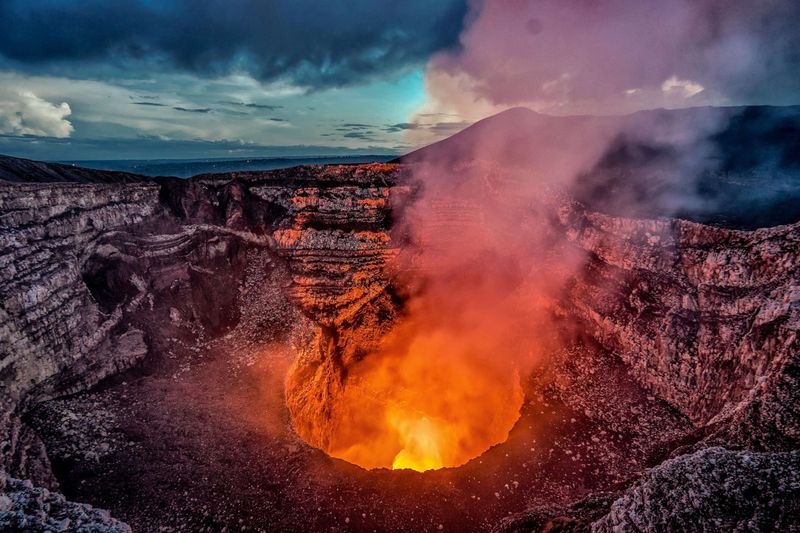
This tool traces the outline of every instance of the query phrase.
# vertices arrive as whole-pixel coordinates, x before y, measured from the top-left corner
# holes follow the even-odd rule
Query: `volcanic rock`
[[[0,471],[0,529],[7,531],[88,531],[100,533],[130,533],[130,527],[111,517],[107,511],[94,509],[91,505],[69,502],[60,494],[41,487],[36,487],[28,480],[21,480],[9,477]]]

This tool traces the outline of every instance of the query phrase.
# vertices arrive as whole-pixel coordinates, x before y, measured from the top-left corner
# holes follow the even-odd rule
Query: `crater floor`
[[[529,506],[566,505],[587,495],[610,490],[660,461],[691,428],[690,422],[636,385],[619,362],[595,346],[577,340],[529,379],[522,415],[507,441],[462,467],[423,473],[364,469],[333,458],[306,444],[293,433],[283,398],[283,377],[294,353],[288,343],[266,343],[254,348],[240,328],[216,341],[192,343],[192,329],[182,325],[161,326],[165,343],[139,366],[109,380],[92,391],[42,403],[28,419],[45,443],[62,491],[70,499],[106,508],[137,531],[152,531],[162,527],[186,530],[304,531],[333,529],[364,530],[478,531],[494,528],[503,518]]]

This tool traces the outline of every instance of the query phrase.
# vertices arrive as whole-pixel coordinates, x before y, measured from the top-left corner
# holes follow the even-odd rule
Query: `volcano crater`
[[[10,437],[1,448],[10,491],[18,477],[63,493],[67,498],[106,509],[136,530],[385,530],[531,530],[558,525],[612,527],[630,520],[645,527],[656,506],[679,500],[686,467],[705,472],[684,482],[705,494],[697,505],[715,505],[720,482],[715,467],[730,472],[727,497],[748,502],[731,514],[789,524],[795,486],[752,497],[756,485],[798,469],[798,364],[800,223],[746,232],[673,219],[631,219],[595,212],[572,200],[548,200],[555,259],[564,249],[585,259],[542,305],[548,320],[535,360],[498,394],[477,396],[494,400],[489,413],[511,407],[502,431],[455,465],[412,461],[414,472],[393,452],[365,469],[335,457],[336,422],[357,415],[338,411],[364,365],[403,319],[408,303],[392,267],[401,251],[392,231],[401,213],[396,207],[414,199],[405,164],[297,168],[122,185],[31,184],[3,187],[5,268],[17,273],[4,278],[6,301],[1,318],[16,348],[4,370],[3,421]],[[670,512],[676,525],[698,519],[676,506]],[[455,376],[439,370],[425,396]],[[643,503],[637,493],[667,490],[662,500]],[[769,497],[785,501],[781,510],[761,511]],[[485,368],[461,377],[471,384]],[[768,465],[751,476],[753,463]]]

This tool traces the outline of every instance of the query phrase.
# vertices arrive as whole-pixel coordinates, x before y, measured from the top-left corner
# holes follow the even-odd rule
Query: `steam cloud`
[[[619,116],[644,109],[737,105],[795,104],[800,88],[800,4],[789,0],[769,0],[762,2],[710,0],[671,0],[657,3],[632,0],[610,0],[601,2],[545,0],[474,0],[460,39],[461,49],[443,51],[432,58],[426,72],[427,104],[416,114],[419,121],[430,113],[450,113],[472,121],[517,105],[554,116],[586,114],[604,118],[561,119],[527,116],[520,112],[450,142],[446,150],[428,150],[424,157],[441,166],[444,161],[490,161],[493,166],[524,168],[529,174],[524,181],[556,185],[600,209],[628,216],[659,216],[712,211],[724,200],[701,195],[699,177],[713,175],[731,158],[715,140],[738,117],[735,109],[708,109],[669,114],[656,112]],[[749,117],[768,126],[785,120],[780,111],[763,111],[763,117]],[[788,157],[782,152],[760,166],[776,168]],[[424,182],[453,179],[445,173],[424,176]],[[410,139],[418,141],[423,132],[410,130]],[[624,168],[635,175],[617,176]],[[767,151],[754,146],[764,158]]]
[[[649,155],[640,162],[641,186],[614,191],[607,206],[646,215],[670,214],[706,200],[693,195],[694,178],[715,164],[717,146],[706,141],[732,118],[731,112],[707,109],[671,114],[652,112],[620,117],[550,117],[525,109],[513,109],[407,158],[416,165],[413,180],[420,194],[403,212],[393,238],[406,245],[397,285],[406,289],[406,313],[380,353],[350,375],[358,383],[369,382],[374,375],[392,375],[381,383],[403,383],[401,368],[424,366],[415,376],[433,376],[422,400],[399,402],[431,419],[455,417],[474,408],[463,393],[464,386],[490,401],[508,393],[513,372],[528,373],[558,342],[549,309],[567,282],[585,262],[581,254],[565,243],[556,220],[560,195],[604,194],[613,184],[616,167],[637,162],[637,148]],[[429,63],[426,78],[430,101],[419,114],[451,112],[465,118],[518,105],[557,114],[608,114],[660,106],[678,107],[701,103],[778,102],[797,92],[799,36],[795,29],[800,5],[790,1],[738,2],[676,0],[658,3],[623,0],[601,2],[549,0],[488,0],[472,3],[469,26],[461,35],[462,50],[440,53]],[[497,420],[476,408],[468,418],[477,432]],[[452,367],[478,368],[466,386]],[[395,397],[391,385],[372,392],[379,397]],[[500,430],[481,442],[492,444],[504,433]],[[507,423],[507,410],[491,407]]]

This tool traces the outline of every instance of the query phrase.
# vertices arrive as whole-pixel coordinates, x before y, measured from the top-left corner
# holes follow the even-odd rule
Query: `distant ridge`
[[[768,147],[773,153],[776,148],[785,153],[786,163],[795,157],[795,164],[800,165],[800,105],[790,106],[750,106],[704,107],[644,110],[625,115],[594,116],[590,115],[559,116],[542,114],[525,107],[511,108],[478,121],[455,134],[392,160],[407,163],[434,160],[438,162],[464,162],[485,152],[482,145],[496,141],[504,145],[494,152],[516,158],[525,158],[550,139],[542,139],[547,133],[558,132],[579,139],[581,129],[622,125],[626,132],[647,123],[691,124],[694,119],[702,118],[717,122],[719,127],[716,133],[719,141],[724,141],[723,150],[733,147],[737,151],[749,144],[749,148]]]
[[[224,159],[83,161],[52,163],[0,155],[0,183],[36,183],[59,182],[84,183],[132,183],[155,180],[166,177],[187,178],[200,175],[283,169],[304,165],[313,165],[383,163],[395,156],[379,155],[315,156]]]
[[[0,155],[0,183],[37,183],[58,182],[111,184],[118,183],[135,183],[152,180],[148,177],[126,172],[97,170],[55,163],[48,163]]]

